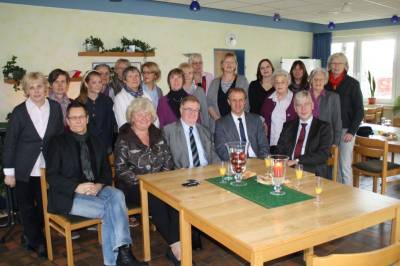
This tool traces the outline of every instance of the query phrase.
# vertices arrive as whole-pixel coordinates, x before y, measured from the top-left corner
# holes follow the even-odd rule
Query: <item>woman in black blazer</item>
[[[16,187],[16,197],[22,220],[22,224],[24,229],[24,237],[28,248],[35,251],[41,256],[45,256],[44,240],[43,235],[43,215],[42,202],[40,188],[40,168],[45,167],[44,157],[43,155],[46,151],[48,142],[50,138],[63,132],[63,117],[60,105],[55,101],[45,98],[49,87],[48,82],[44,75],[38,72],[33,72],[26,74],[23,80],[23,89],[28,99],[14,108],[8,127],[4,147],[3,158],[3,162],[5,178],[5,184],[11,187]]]

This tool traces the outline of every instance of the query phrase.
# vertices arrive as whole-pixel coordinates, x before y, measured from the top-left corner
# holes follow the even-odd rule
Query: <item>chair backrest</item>
[[[359,156],[368,157],[379,158],[383,157],[383,160],[386,161],[387,159],[388,148],[388,144],[386,140],[374,139],[365,137],[357,136],[356,136],[354,148],[354,154]]]
[[[377,113],[379,109],[380,108],[369,108],[371,109],[367,109],[364,114],[364,121],[370,123],[378,123],[378,118]]]
[[[382,118],[384,109],[382,105],[381,107],[378,107],[376,113],[376,123],[380,124],[382,121],[381,122]]]
[[[46,170],[45,168],[41,168],[40,172],[41,172],[40,180],[40,184],[42,197],[42,201],[43,211],[45,215],[47,214],[48,196],[48,184],[46,178]]]
[[[327,165],[332,167],[332,180],[336,182],[337,178],[338,168],[338,155],[339,151],[338,150],[338,146],[336,145],[332,145],[330,151],[330,156],[327,161]]]
[[[381,249],[368,252],[348,254],[335,254],[323,257],[313,256],[311,263],[312,266],[332,266],[341,265],[364,266],[385,266],[392,265],[400,260],[400,243],[397,243]]]
[[[393,126],[396,127],[400,127],[400,117],[394,117],[393,120]]]
[[[112,153],[108,155],[108,161],[111,169],[112,177],[112,185],[115,186],[116,171],[115,170],[115,158],[113,153]]]

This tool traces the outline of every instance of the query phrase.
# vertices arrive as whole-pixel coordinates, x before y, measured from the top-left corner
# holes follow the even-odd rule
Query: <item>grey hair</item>
[[[311,86],[312,82],[312,81],[314,77],[314,76],[320,73],[322,73],[324,76],[324,85],[326,85],[328,83],[329,79],[329,74],[327,70],[323,68],[322,68],[318,67],[320,68],[315,68],[310,74],[309,79],[308,77],[308,81]]]
[[[282,69],[278,69],[274,71],[271,78],[273,83],[275,83],[275,81],[276,77],[280,76],[285,77],[288,82],[288,86],[291,82],[291,79],[290,74],[286,71]]]
[[[310,92],[305,90],[300,90],[302,91],[297,92],[294,97],[294,104],[296,105],[300,99],[306,98],[308,101],[312,102],[312,98]]]
[[[151,114],[153,122],[155,121],[157,117],[155,109],[153,104],[148,98],[142,97],[138,97],[131,101],[131,102],[127,108],[126,114],[126,118],[128,123],[131,123],[131,119],[133,114],[139,112],[148,112]]]
[[[199,58],[202,60],[202,55],[199,53],[193,53],[189,56],[188,61],[189,62],[187,63],[192,64],[194,59]]]
[[[348,71],[349,67],[348,60],[345,54],[341,52],[337,53],[335,53],[329,56],[327,63],[327,70],[330,71],[331,69],[331,64],[334,58],[340,58],[342,62],[345,66],[345,70]]]

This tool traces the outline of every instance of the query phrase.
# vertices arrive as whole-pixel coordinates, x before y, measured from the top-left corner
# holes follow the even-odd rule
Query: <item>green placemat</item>
[[[282,206],[302,201],[308,200],[314,198],[314,197],[284,186],[281,188],[287,193],[282,196],[274,196],[269,193],[274,190],[272,185],[265,185],[257,183],[255,176],[244,181],[242,181],[247,183],[247,186],[239,187],[235,187],[228,184],[220,184],[221,177],[208,178],[207,181],[222,188],[232,192],[238,195],[262,206],[266,208],[273,208]]]

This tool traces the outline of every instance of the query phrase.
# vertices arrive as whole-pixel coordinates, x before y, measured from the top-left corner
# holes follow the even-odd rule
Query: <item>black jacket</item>
[[[326,163],[330,154],[330,149],[332,142],[332,132],[330,124],[315,118],[313,118],[308,136],[306,142],[305,153],[299,157],[299,163],[303,164],[304,170],[314,173],[319,176],[327,177]],[[297,133],[299,125],[299,118],[291,121],[284,123],[278,143],[277,148],[279,154],[283,154],[291,157],[295,147],[297,139]]]
[[[53,213],[68,214],[72,207],[76,187],[80,184],[88,181],[84,176],[81,169],[79,144],[75,139],[71,133],[65,133],[54,138],[49,142],[48,151],[45,156],[46,160],[46,175],[49,188],[48,211]],[[101,183],[107,185],[111,185],[112,179],[110,167],[108,162],[105,148],[103,143],[99,138],[89,135],[87,141],[91,157],[91,162],[93,173],[95,177],[94,183]]]
[[[22,103],[15,107],[12,113],[11,119],[8,125],[5,141],[3,155],[3,168],[15,168],[15,178],[19,181],[28,182],[32,170],[41,151],[46,152],[49,140],[53,136],[61,134],[64,130],[63,117],[60,105],[55,101],[48,99],[50,107],[49,119],[43,140],[38,134],[27,110],[25,102]]]
[[[340,97],[342,123],[342,127],[348,129],[348,133],[355,135],[361,122],[363,119],[364,115],[363,98],[359,82],[350,76],[346,75],[335,91],[329,82],[325,87],[325,89],[338,93]]]

